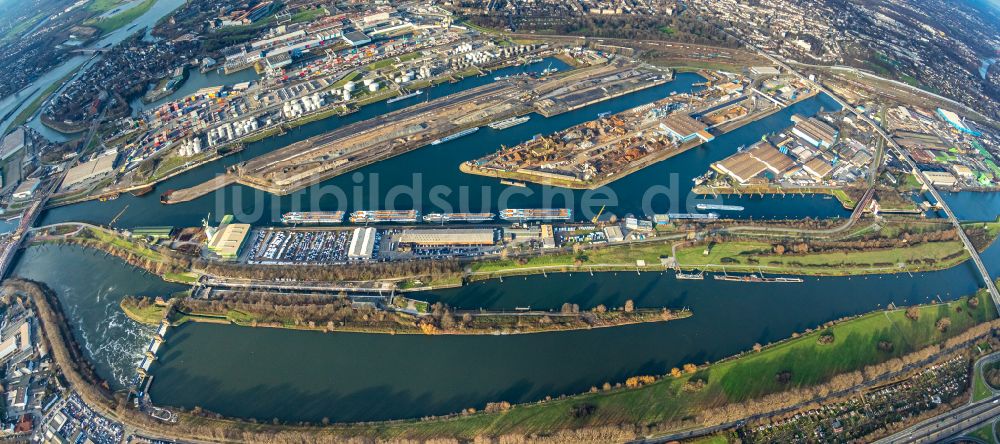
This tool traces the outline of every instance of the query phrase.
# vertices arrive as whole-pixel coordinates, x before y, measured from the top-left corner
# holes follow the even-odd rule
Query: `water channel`
[[[11,111],[10,117],[0,123],[0,128],[7,128],[20,112],[35,100],[51,85],[73,72],[80,73],[93,64],[96,58],[89,55],[77,55],[71,57],[34,81],[16,94],[5,97],[0,101],[0,117]],[[101,48],[118,43],[144,28],[151,28],[158,20],[184,4],[184,0],[158,0],[151,8],[128,24],[102,37],[96,42],[87,47],[92,48]],[[36,117],[29,121],[28,125],[42,133],[47,138],[54,141],[63,141],[68,140],[68,136],[55,131],[41,124],[40,120]]]
[[[600,304],[615,307],[632,298],[638,307],[690,307],[695,316],[672,322],[583,331],[509,336],[398,336],[312,332],[202,324],[186,324],[171,332],[154,369],[153,399],[160,404],[203,408],[228,415],[259,419],[361,421],[447,413],[497,400],[520,402],[585,391],[606,381],[618,382],[633,374],[661,373],[682,363],[712,361],[746,350],[754,344],[779,340],[832,319],[886,307],[889,303],[904,304],[953,299],[974,291],[978,284],[971,265],[963,264],[951,269],[929,273],[842,278],[807,278],[803,284],[744,284],[716,281],[676,281],[670,273],[579,273],[517,278],[477,283],[462,288],[415,295],[430,300],[442,300],[457,307],[505,309],[528,305],[538,309],[555,308],[567,300],[586,308]],[[122,316],[116,303],[125,295],[166,295],[182,288],[131,268],[115,258],[78,247],[30,247],[13,274],[43,281],[57,290],[78,337],[101,374],[121,386],[141,357],[141,347],[152,332]],[[983,256],[991,270],[1000,271],[1000,247],[994,245]]]
[[[117,223],[121,227],[154,225],[197,226],[210,212],[215,220],[228,212],[236,215],[237,220],[258,225],[277,225],[282,212],[296,210],[418,209],[424,212],[441,211],[496,211],[502,207],[571,207],[580,219],[588,219],[604,205],[617,215],[696,211],[695,204],[720,200],[691,195],[692,179],[706,172],[710,164],[735,152],[738,146],[754,144],[762,135],[779,131],[791,125],[790,117],[796,113],[812,115],[822,109],[836,109],[836,103],[826,96],[814,97],[719,137],[715,141],[646,168],[596,190],[566,190],[529,184],[526,188],[501,185],[497,179],[460,173],[459,164],[541,134],[546,134],[596,118],[597,112],[616,112],[660,99],[674,92],[690,92],[701,78],[694,74],[682,73],[672,82],[548,119],[534,114],[529,122],[500,132],[485,127],[477,133],[435,146],[428,146],[323,182],[319,185],[280,198],[243,186],[233,186],[193,201],[167,206],[160,204],[159,195],[167,190],[192,186],[223,172],[227,166],[343,125],[368,118],[419,101],[419,97],[391,104],[377,102],[343,118],[335,117],[305,125],[280,136],[249,144],[243,152],[181,174],[158,185],[153,193],[138,197],[126,194],[111,202],[88,202],[50,210],[43,217],[42,224],[80,220],[104,225],[124,210]],[[746,211],[726,215],[739,218],[818,218],[845,217],[849,214],[833,198],[820,196],[732,197],[721,199],[728,203],[746,206]],[[491,81],[492,77],[473,77],[455,84],[445,84],[429,89],[431,99]],[[516,67],[498,71],[497,76],[525,69]],[[526,69],[537,69],[548,61]]]

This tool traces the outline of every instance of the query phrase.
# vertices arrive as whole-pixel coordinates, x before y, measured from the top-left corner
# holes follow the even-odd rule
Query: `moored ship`
[[[393,103],[411,98],[418,96],[423,92],[420,90],[416,90],[416,91],[391,98],[386,101],[386,103]]]
[[[495,214],[491,213],[430,213],[423,216],[423,221],[430,223],[463,222],[481,222],[490,221],[495,218]]]
[[[300,224],[305,225],[342,224],[345,213],[342,211],[317,211],[315,212],[289,212],[282,214],[281,219],[282,223],[287,224],[296,225]]]
[[[744,206],[730,205],[704,204],[697,204],[696,207],[699,210],[708,210],[731,211],[744,211]]]
[[[480,127],[473,127],[450,135],[439,139],[437,139],[431,142],[431,145],[436,145],[450,141],[468,135],[472,134],[478,131]]]
[[[356,211],[351,214],[349,220],[353,223],[371,223],[394,222],[417,222],[419,219],[419,212],[415,210],[370,210],[368,211]]]
[[[535,220],[570,220],[573,212],[569,209],[506,209],[501,211],[500,218],[504,220],[514,221]]]
[[[491,129],[498,130],[503,130],[526,122],[530,120],[530,116],[522,116],[520,117],[513,117],[488,124]]]

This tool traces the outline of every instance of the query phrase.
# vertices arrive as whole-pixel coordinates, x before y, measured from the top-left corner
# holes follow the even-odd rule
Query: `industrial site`
[[[185,202],[236,182],[276,194],[287,194],[323,180],[420,147],[444,143],[475,132],[480,126],[499,122],[536,110],[546,116],[555,115],[641,89],[652,87],[669,80],[669,74],[648,68],[627,59],[608,60],[590,52],[585,58],[597,64],[566,72],[534,78],[530,76],[499,78],[493,82],[346,126],[322,135],[307,139],[234,166],[225,178],[217,178],[191,188],[173,191],[162,200],[166,203]]]
[[[463,163],[460,167],[464,172],[507,179],[513,179],[573,188],[596,188],[644,167],[713,140],[716,134],[724,133],[815,94],[808,86],[791,80],[785,89],[773,89],[769,95],[759,91],[753,78],[740,75],[708,72],[702,71],[704,88],[691,94],[678,94],[613,115],[599,115],[597,119],[546,136],[538,135],[531,140],[509,148],[502,148],[492,155]],[[762,67],[750,71],[750,75],[758,74]]]

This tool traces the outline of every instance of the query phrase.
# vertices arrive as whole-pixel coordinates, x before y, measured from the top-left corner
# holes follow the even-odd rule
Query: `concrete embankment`
[[[167,192],[162,199],[162,203],[172,204],[190,201],[201,197],[236,183],[237,181],[235,176],[228,174],[224,174],[202,183],[189,188]]]

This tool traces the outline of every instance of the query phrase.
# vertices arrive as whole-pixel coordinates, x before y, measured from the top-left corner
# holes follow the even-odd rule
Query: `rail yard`
[[[178,203],[196,198],[235,182],[280,195],[287,194],[338,175],[427,145],[440,143],[469,134],[484,125],[537,110],[548,115],[558,114],[633,91],[658,85],[669,80],[669,74],[626,59],[611,60],[601,59],[598,64],[563,73],[536,78],[521,76],[499,79],[490,83],[339,128],[335,130],[288,146],[236,165],[223,177],[163,196],[165,203]]]

